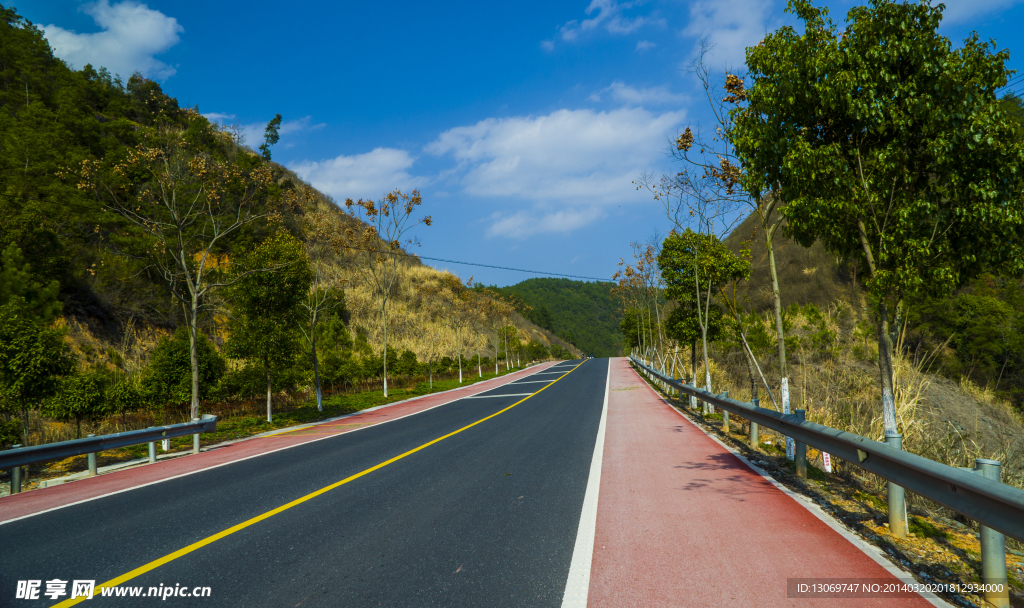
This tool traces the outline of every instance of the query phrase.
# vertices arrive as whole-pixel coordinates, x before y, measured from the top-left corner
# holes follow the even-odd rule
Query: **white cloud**
[[[237,127],[242,137],[242,142],[254,150],[263,142],[267,123],[256,123],[240,124],[235,121],[237,115],[222,113],[213,112],[201,114],[206,118],[223,126],[233,126]],[[283,121],[279,128],[279,135],[282,139],[281,143],[282,147],[292,147],[293,143],[287,141],[289,135],[302,132],[316,130],[325,127],[326,123],[313,124],[310,116],[306,116],[299,119],[290,121]]]
[[[638,1],[620,3],[615,0],[592,0],[584,12],[589,18],[582,20],[570,20],[558,28],[558,37],[565,41],[571,42],[577,40],[581,36],[595,31],[602,30],[614,35],[623,35],[632,33],[645,25],[654,24],[664,25],[664,20],[645,16],[626,17],[623,12],[643,3]],[[554,49],[554,43],[550,41],[543,41],[541,45],[543,49],[550,51]]]
[[[102,66],[126,79],[136,71],[142,72],[145,76],[160,80],[166,79],[176,73],[176,69],[156,59],[155,55],[163,53],[179,42],[179,34],[184,31],[175,18],[168,16],[141,3],[129,0],[110,5],[108,0],[99,0],[80,8],[93,19],[102,31],[80,34],[51,24],[43,27],[45,35],[56,55],[78,69],[89,63],[98,69]]]
[[[985,14],[1008,8],[1014,5],[1024,3],[1024,0],[940,0],[947,6],[943,14],[945,23],[960,23]],[[939,4],[938,0],[933,0],[932,5]]]
[[[609,95],[613,99],[627,105],[633,106],[652,105],[679,104],[687,99],[686,95],[671,93],[666,86],[662,85],[649,88],[639,89],[629,86],[620,81],[616,81],[607,87],[588,96],[591,101],[600,102],[605,95]]]
[[[491,223],[486,232],[487,237],[501,236],[505,237],[522,238],[537,234],[552,233],[567,233],[587,225],[605,215],[600,208],[578,208],[548,212],[540,211],[522,211],[512,214],[494,213],[490,218]]]
[[[335,158],[322,161],[306,161],[295,163],[289,163],[288,167],[319,190],[332,196],[338,201],[342,201],[346,198],[370,198],[375,199],[384,193],[397,188],[405,190],[421,187],[427,181],[425,178],[414,176],[408,172],[416,160],[407,151],[393,148],[377,148],[370,152],[349,156],[342,155]]]
[[[684,36],[707,39],[712,46],[710,59],[713,65],[728,68],[739,68],[745,64],[745,48],[756,44],[762,40],[767,32],[774,30],[781,24],[781,5],[776,0],[698,0],[691,3],[688,25],[681,31]]]
[[[654,43],[646,40],[642,40],[637,42],[635,49],[636,52],[643,53],[655,47],[657,45]]]
[[[646,198],[635,191],[632,181],[639,173],[663,162],[666,143],[684,117],[683,111],[655,114],[641,108],[623,108],[606,112],[561,109],[546,115],[483,120],[474,125],[452,128],[441,135],[425,149],[433,155],[450,155],[460,164],[448,178],[456,181],[466,194],[496,200],[518,199],[532,205],[531,209],[493,215],[488,233],[518,236],[543,232],[566,232],[585,225],[601,216],[609,206]]]

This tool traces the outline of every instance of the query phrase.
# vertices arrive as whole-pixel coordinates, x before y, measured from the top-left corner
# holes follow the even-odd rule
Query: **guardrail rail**
[[[892,519],[895,514],[905,530],[906,518],[902,498],[903,488],[936,502],[978,522],[981,526],[983,583],[1002,583],[1002,596],[985,597],[996,606],[1009,606],[1004,534],[1024,542],[1024,490],[999,482],[999,462],[979,458],[976,469],[963,469],[946,465],[865,437],[805,420],[803,410],[785,414],[709,392],[668,376],[634,355],[629,358],[650,380],[747,419],[751,424],[751,442],[757,444],[757,426],[765,426],[797,441],[797,473],[806,476],[805,446],[811,446],[874,473],[890,482],[890,529],[894,529]],[[892,500],[898,489],[899,501]]]
[[[35,463],[57,460],[84,454],[89,456],[89,476],[96,475],[96,453],[100,451],[145,443],[149,443],[149,461],[156,462],[155,442],[180,436],[193,435],[193,453],[199,453],[199,434],[216,431],[217,416],[208,414],[188,422],[98,436],[91,435],[85,438],[26,447],[16,446],[12,449],[0,451],[0,469],[12,469],[11,494],[20,492],[20,475],[22,466]]]

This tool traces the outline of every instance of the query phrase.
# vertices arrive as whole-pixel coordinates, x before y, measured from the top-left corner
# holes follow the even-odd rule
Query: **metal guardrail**
[[[206,414],[200,419],[189,422],[125,432],[33,446],[23,447],[0,451],[0,469],[10,469],[33,463],[56,460],[84,454],[92,454],[104,450],[158,441],[175,437],[215,431],[217,416]]]
[[[653,377],[677,390],[811,446],[859,466],[917,494],[943,505],[986,526],[1024,542],[1024,491],[966,470],[948,466],[914,454],[895,449],[883,443],[861,436],[800,419],[796,414],[784,414],[711,393],[671,378],[631,356],[633,362]]]

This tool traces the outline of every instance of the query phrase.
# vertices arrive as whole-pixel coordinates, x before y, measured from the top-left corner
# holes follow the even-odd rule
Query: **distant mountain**
[[[503,293],[516,295],[533,308],[524,315],[531,321],[570,342],[587,354],[597,356],[616,356],[620,354],[622,339],[619,325],[622,318],[611,298],[610,291],[614,284],[610,282],[588,282],[557,278],[533,278],[514,285],[497,289]]]

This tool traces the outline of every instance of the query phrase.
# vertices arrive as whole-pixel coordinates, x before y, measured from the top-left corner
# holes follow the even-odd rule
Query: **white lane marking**
[[[514,381],[516,382],[512,382],[508,383],[511,385],[515,384],[534,383],[546,383],[546,384],[554,382],[555,381]]]
[[[363,427],[359,427],[343,433],[338,433],[286,446],[273,450],[256,454],[203,468],[173,476],[156,480],[143,484],[129,487],[58,506],[6,520],[0,522],[0,526],[39,515],[85,503],[122,493],[160,483],[233,464],[254,458],[263,456],[300,446],[306,445],[323,440],[334,438],[370,428],[374,428],[387,423],[392,422],[423,413],[430,410],[467,398],[468,397],[457,397],[448,401],[414,412],[389,420],[383,421]],[[355,416],[370,411],[367,409],[335,419],[337,420],[351,416]],[[314,423],[304,428],[326,424],[327,421],[319,423]],[[506,386],[512,384],[512,382],[507,382],[499,386]],[[469,388],[475,385],[471,385],[453,390],[461,390],[461,388]],[[70,484],[66,485],[62,484],[63,487],[70,487]],[[485,381],[482,383],[490,382],[495,379]],[[499,376],[497,379],[504,378]]]
[[[633,371],[656,396],[671,409],[714,441],[734,455],[742,462],[800,505],[860,550],[897,579],[906,580],[914,580],[914,575],[903,570],[891,562],[880,548],[867,542],[843,526],[816,503],[806,496],[792,491],[759,467],[751,462],[741,453],[693,422],[687,416],[654,390],[635,369]],[[924,591],[918,594],[937,608],[953,608],[953,606],[934,593]]]
[[[484,395],[477,395],[468,397],[464,397],[464,399],[478,399],[487,398],[510,397],[530,396],[536,393],[520,393],[516,394],[506,394]]]
[[[586,608],[587,604],[595,539],[598,501],[606,428],[610,382],[611,360],[609,358],[605,393],[602,412],[596,439],[589,476],[581,513],[577,536],[562,602],[562,608]]]

